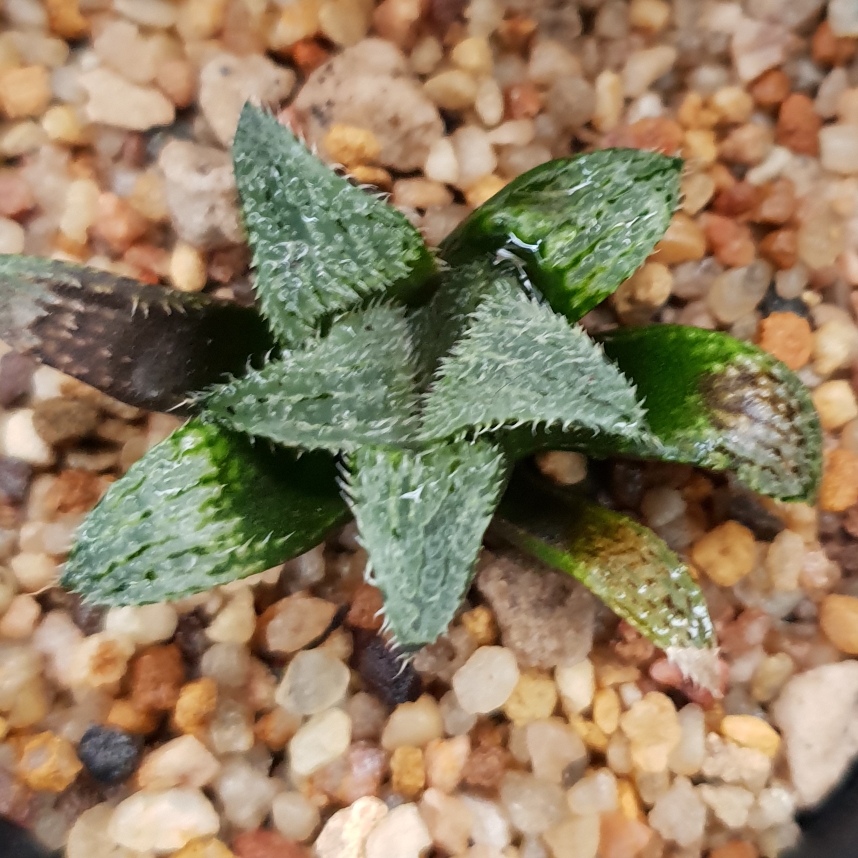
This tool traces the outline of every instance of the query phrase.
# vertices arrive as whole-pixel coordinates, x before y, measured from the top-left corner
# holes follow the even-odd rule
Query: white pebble
[[[416,804],[408,803],[394,808],[379,821],[370,833],[366,841],[365,854],[366,858],[418,858],[433,844]]]
[[[21,553],[10,559],[10,566],[21,589],[26,592],[35,593],[56,582],[58,575],[57,565],[53,558],[43,553]]]
[[[474,125],[467,125],[459,128],[450,137],[453,146],[458,167],[458,177],[455,182],[459,188],[465,189],[481,178],[494,172],[497,162],[493,147],[485,130]]]
[[[32,409],[20,409],[11,413],[4,422],[2,432],[2,453],[8,457],[21,459],[36,466],[48,466],[54,462],[54,452],[41,438],[36,432],[33,422],[34,413]]]
[[[705,717],[702,709],[696,704],[687,704],[678,713],[681,732],[680,741],[670,754],[668,760],[669,767],[674,773],[691,777],[699,772],[702,765],[705,753]]]
[[[0,219],[0,254],[18,254],[23,253],[25,246],[25,232],[22,226],[15,221],[5,217]]]
[[[586,766],[587,754],[586,747],[577,732],[560,718],[550,718],[531,722],[525,728],[525,745],[534,775],[541,779],[560,784],[567,767],[573,763],[581,762]]]
[[[275,827],[285,838],[301,841],[305,841],[312,836],[319,824],[320,816],[318,808],[302,794],[296,791],[285,791],[275,796],[272,805],[272,817]]]
[[[754,795],[746,789],[732,785],[719,785],[703,784],[696,790],[703,800],[712,810],[717,818],[727,827],[734,830],[744,827],[748,819],[749,811],[754,802]]]
[[[828,7],[828,21],[835,36],[847,37],[858,36],[858,4],[853,0],[829,0]]]
[[[178,614],[175,607],[170,602],[134,607],[130,606],[111,608],[105,618],[105,631],[123,635],[141,647],[169,640],[175,632],[178,621]]]
[[[431,145],[424,167],[424,172],[426,177],[442,183],[456,184],[459,174],[459,169],[455,151],[449,138],[441,138]]]
[[[649,824],[664,838],[675,842],[681,846],[690,846],[702,838],[706,820],[706,807],[689,780],[681,776],[676,778],[672,786],[658,798],[649,815]]]
[[[89,121],[131,130],[144,131],[153,127],[171,125],[175,117],[175,106],[161,92],[153,87],[143,87],[130,82],[111,70],[100,67],[81,74],[78,80],[89,95],[86,111]]]
[[[193,735],[183,735],[164,744],[147,755],[143,761],[137,773],[137,780],[141,788],[156,791],[161,791],[179,787],[187,787],[197,789],[207,786],[221,771],[221,762]]]
[[[241,587],[219,612],[206,630],[207,637],[214,642],[225,643],[246,644],[251,638],[255,630],[256,620],[253,592],[249,587]]]
[[[461,798],[471,812],[473,821],[471,832],[471,838],[475,844],[489,846],[501,850],[510,844],[511,836],[509,823],[501,810],[495,802],[469,795],[462,795]]]
[[[175,24],[177,17],[177,9],[176,5],[165,0],[114,0],[113,5],[115,10],[130,20],[140,25],[157,29],[168,29]]]
[[[624,92],[626,97],[636,98],[641,95],[659,78],[671,69],[677,58],[677,49],[666,45],[636,51],[630,55],[623,70]]]
[[[343,699],[349,683],[350,671],[346,665],[322,648],[298,652],[288,666],[282,680],[275,693],[275,701],[284,708],[299,715],[312,715],[330,708]]]
[[[325,824],[314,845],[314,849],[319,858],[354,858],[358,856],[365,858],[365,842],[370,832],[388,813],[388,808],[384,802],[373,796],[366,796],[358,799],[351,805],[334,813]]]
[[[819,132],[820,160],[823,167],[832,172],[848,175],[858,173],[858,136],[853,125],[833,124],[821,128]]]
[[[313,716],[302,725],[290,741],[289,746],[291,772],[300,777],[309,775],[341,756],[348,749],[351,738],[351,721],[346,713],[338,709],[331,709]]]
[[[616,776],[607,769],[599,769],[583,778],[566,792],[566,797],[569,808],[574,814],[583,815],[596,814],[610,812],[617,809],[618,799]]]
[[[497,710],[508,700],[519,679],[519,671],[514,654],[511,651],[498,646],[485,646],[477,649],[459,670],[453,675],[452,686],[461,707],[467,712],[482,714]]]
[[[442,714],[435,698],[425,693],[417,701],[400,704],[392,713],[381,736],[381,746],[389,752],[401,747],[423,747],[433,740],[441,738],[444,731]]]
[[[572,666],[558,666],[555,671],[555,681],[559,690],[564,711],[569,715],[579,714],[588,708],[592,704],[595,688],[594,665],[588,658]]]
[[[108,833],[117,844],[126,848],[139,851],[171,852],[180,849],[193,839],[216,834],[220,827],[220,820],[213,806],[200,791],[188,789],[174,789],[156,793],[136,792],[117,806],[108,823]]]
[[[238,757],[226,762],[214,788],[223,807],[226,818],[231,824],[241,829],[254,829],[259,827],[271,809],[273,800],[278,790],[277,781],[268,777],[267,772],[258,771],[244,758]]]
[[[528,773],[513,771],[508,771],[504,777],[500,789],[500,798],[507,816],[515,828],[525,834],[539,834],[561,821],[568,813],[563,789],[557,784],[541,780]]]

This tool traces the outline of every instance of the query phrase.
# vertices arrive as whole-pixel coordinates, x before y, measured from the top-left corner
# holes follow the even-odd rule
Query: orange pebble
[[[811,356],[813,344],[810,325],[807,320],[791,312],[775,312],[760,321],[758,332],[760,347],[784,363],[795,372],[805,366]]]
[[[843,512],[858,501],[858,454],[843,448],[837,448],[826,455],[822,482],[819,495],[819,507],[825,511],[834,512]]]

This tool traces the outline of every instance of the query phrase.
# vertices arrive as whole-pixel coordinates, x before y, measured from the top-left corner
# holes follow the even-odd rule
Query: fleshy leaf
[[[290,131],[264,112],[246,103],[241,115],[232,149],[236,180],[256,272],[255,286],[263,313],[284,346],[300,345],[326,318],[359,305],[371,297],[409,297],[433,270],[434,262],[418,232],[399,211],[347,182],[315,158]]]
[[[606,353],[635,384],[646,409],[651,435],[624,439],[615,452],[697,465],[715,470],[734,470],[741,482],[756,492],[786,500],[814,500],[821,475],[822,432],[808,390],[786,366],[761,349],[721,333],[688,327],[660,325],[644,328],[619,329],[600,336]]]
[[[177,409],[191,393],[244,369],[251,358],[260,358],[273,344],[266,325],[255,310],[204,296],[178,292],[89,268],[36,257],[0,255],[0,338],[13,348],[78,379],[127,404],[158,411]]]
[[[582,330],[520,292],[502,292],[487,296],[470,319],[466,333],[441,362],[437,376],[425,397],[422,433],[426,439],[442,439],[475,429],[476,434],[506,426],[555,426],[588,433],[638,434],[644,424],[644,411],[635,397],[634,389]]]
[[[296,460],[291,455],[254,447],[245,437],[192,420],[153,448],[111,487],[80,528],[61,580],[64,587],[82,594],[87,601],[107,605],[138,605],[179,598],[265,570],[316,545],[332,528],[346,519],[348,510],[337,492],[334,461],[325,454],[308,454]]]
[[[515,268],[509,262],[498,261],[487,255],[471,262],[440,272],[433,281],[435,290],[430,300],[410,313],[409,318],[417,361],[417,374],[420,388],[425,390],[438,368],[439,363],[463,334],[471,316],[482,302],[491,295],[512,294],[522,291]]]
[[[607,297],[641,265],[666,230],[678,202],[682,160],[653,153],[626,149],[607,149],[572,158],[551,161],[518,177],[476,210],[440,245],[443,258],[455,266],[487,252],[501,252],[518,260],[532,283],[544,296],[555,310],[574,322]]]
[[[306,349],[288,352],[261,370],[219,386],[202,397],[207,415],[229,428],[255,436],[261,436],[290,447],[350,452],[365,444],[394,445],[407,443],[417,431],[417,398],[414,388],[409,331],[402,308],[373,307],[343,316],[334,323],[328,335]]]
[[[583,583],[612,610],[660,648],[701,648],[714,646],[714,631],[702,591],[686,566],[653,532],[620,514],[591,503],[578,495],[540,488],[517,476],[503,500],[491,532],[555,569],[568,573]]]
[[[410,651],[435,641],[449,626],[471,580],[484,531],[491,519],[506,476],[504,456],[486,441],[438,446],[415,452],[363,447],[351,459],[347,491],[363,544],[368,552],[368,576],[383,594],[386,625],[400,647]]]

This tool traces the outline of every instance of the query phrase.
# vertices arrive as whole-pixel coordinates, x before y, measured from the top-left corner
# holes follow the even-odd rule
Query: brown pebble
[[[826,454],[822,481],[819,494],[819,505],[822,510],[833,512],[842,512],[858,502],[858,454],[844,448],[837,448]]]
[[[763,192],[761,188],[744,181],[740,181],[720,191],[713,200],[711,210],[719,215],[739,220],[745,220],[751,211],[757,207],[763,198]]]
[[[766,187],[757,207],[751,215],[750,220],[756,223],[776,225],[784,224],[792,218],[797,208],[797,202],[794,183],[789,178],[779,178]]]
[[[605,135],[604,147],[624,147],[657,152],[668,155],[676,154],[680,149],[683,139],[683,130],[678,123],[666,117],[646,117],[630,125],[619,127]]]
[[[704,231],[709,246],[716,259],[723,265],[727,267],[741,267],[749,265],[754,261],[755,255],[754,242],[748,227],[729,218],[717,214],[707,213],[702,219]]]
[[[49,70],[40,64],[10,69],[0,75],[0,104],[8,119],[19,119],[34,116],[40,116],[46,109],[50,102],[52,96]]]
[[[167,711],[174,707],[179,697],[185,676],[185,670],[180,652],[177,646],[171,644],[163,646],[152,646],[142,651],[133,662],[131,669],[131,699],[136,706],[143,710]]]
[[[505,747],[490,745],[482,745],[472,750],[464,767],[462,780],[467,786],[492,791],[498,789],[506,771],[510,767],[511,753]]]
[[[306,848],[296,841],[287,839],[275,831],[257,829],[253,831],[245,831],[236,836],[231,845],[232,850],[237,858],[309,858],[309,853]]]
[[[293,45],[291,49],[291,54],[293,62],[303,75],[309,75],[328,60],[330,56],[329,52],[314,39],[303,39]]]
[[[61,471],[45,496],[45,507],[58,514],[76,514],[88,511],[94,507],[106,489],[108,484],[99,474],[79,469],[69,469]]]
[[[732,130],[719,146],[719,155],[721,159],[727,162],[748,166],[752,166],[762,162],[771,150],[773,143],[773,136],[771,131],[768,127],[755,123],[749,122]]]
[[[78,0],[46,0],[49,26],[52,32],[64,39],[71,40],[82,39],[90,30],[88,19],[81,14]]]
[[[828,21],[824,20],[819,26],[812,37],[811,46],[811,52],[814,62],[823,66],[839,66],[847,64],[855,54],[858,47],[858,40],[852,37],[839,37],[834,34]]]
[[[90,404],[78,400],[54,397],[36,403],[34,408],[33,423],[36,432],[48,445],[55,446],[86,437],[95,429],[98,419],[98,410]]]
[[[770,69],[762,74],[751,83],[749,91],[758,106],[765,108],[774,108],[781,104],[790,93],[791,83],[787,75],[780,69]]]
[[[536,86],[530,83],[522,83],[510,86],[504,91],[505,111],[505,119],[525,119],[535,117],[542,108],[542,98]]]
[[[159,63],[154,84],[180,109],[186,108],[194,102],[197,92],[197,73],[195,67],[188,60],[181,58],[165,59]]]
[[[363,582],[355,590],[349,610],[345,620],[346,624],[354,628],[359,628],[377,632],[381,627],[384,619],[381,612],[383,607],[383,598],[381,593],[376,587]]]
[[[759,245],[760,255],[771,263],[779,270],[789,270],[796,264],[798,257],[798,234],[796,230],[788,228],[773,231],[763,238]]]
[[[76,755],[73,746],[67,739],[48,731],[28,738],[24,743],[22,753],[16,768],[16,772],[21,780],[34,790],[58,793],[66,789],[75,779],[83,767]]]
[[[35,207],[36,202],[29,185],[17,170],[11,169],[0,170],[0,217],[15,218],[29,211]]]
[[[758,858],[759,852],[756,846],[747,841],[736,841],[734,840],[712,850],[709,854],[709,858]]]
[[[776,312],[760,321],[758,332],[758,343],[760,347],[787,365],[794,372],[806,365],[812,353],[813,343],[812,333],[809,322],[796,314],[789,312]]]
[[[502,21],[495,33],[498,40],[507,50],[515,53],[524,54],[528,49],[538,27],[537,22],[532,18],[517,14],[513,14]]]
[[[116,253],[123,253],[133,244],[144,236],[148,228],[148,221],[125,200],[112,193],[106,192],[99,196],[97,217],[92,229],[92,237],[104,242]]]
[[[123,254],[122,261],[134,269],[136,277],[144,282],[155,284],[167,278],[169,270],[170,253],[165,249],[146,243],[138,243],[133,245]]]
[[[360,798],[366,796],[377,795],[381,785],[389,770],[388,753],[368,742],[354,742],[345,754],[312,775],[312,785],[343,805],[350,805]]]
[[[682,212],[677,212],[673,217],[669,226],[663,237],[656,246],[652,256],[652,260],[666,265],[670,265],[702,259],[706,252],[706,237],[699,224]]]
[[[272,751],[281,751],[299,728],[301,721],[299,717],[278,706],[260,717],[254,726],[254,734],[258,740],[262,742]]]
[[[800,93],[792,93],[783,103],[780,108],[776,131],[776,141],[794,152],[816,157],[819,153],[818,133],[822,123],[821,117],[816,113],[812,99]]]
[[[7,353],[0,358],[0,406],[7,409],[20,403],[23,398],[29,393],[33,374],[37,365],[34,359],[13,351]]]

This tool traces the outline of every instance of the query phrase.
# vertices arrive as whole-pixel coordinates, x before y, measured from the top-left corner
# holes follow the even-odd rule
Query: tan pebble
[[[533,721],[551,717],[558,701],[558,692],[556,684],[547,674],[533,670],[521,672],[517,683],[510,696],[503,706],[503,713],[517,726],[523,726]]]
[[[689,171],[684,175],[681,186],[682,194],[682,208],[685,213],[693,217],[705,208],[715,193],[715,182],[708,173],[693,171]]]
[[[361,858],[365,853],[365,843],[370,832],[389,811],[384,802],[373,796],[366,796],[357,799],[351,806],[337,811],[325,824],[314,845],[314,849],[320,858]]]
[[[653,838],[654,832],[642,821],[628,817],[619,811],[600,814],[600,825],[599,852],[600,858],[631,858],[641,854]]]
[[[130,205],[147,220],[156,223],[166,222],[171,217],[167,206],[164,179],[154,171],[145,171],[138,175],[131,193],[127,199]]]
[[[88,142],[89,138],[88,128],[82,121],[78,113],[72,105],[57,105],[49,108],[42,117],[41,122],[42,127],[52,141],[74,146],[82,145]]]
[[[148,221],[125,200],[110,192],[100,194],[98,202],[98,214],[92,229],[93,236],[102,239],[117,253],[122,253],[145,234],[148,228]]]
[[[155,731],[159,724],[159,717],[155,713],[137,708],[129,699],[118,699],[112,703],[105,720],[105,725],[116,727],[136,735],[147,735]]]
[[[424,766],[423,751],[419,748],[408,746],[401,746],[394,751],[390,760],[392,790],[408,800],[417,796],[424,788],[426,781],[426,774]]]
[[[186,108],[192,104],[197,94],[197,72],[192,63],[182,58],[172,58],[161,61],[158,66],[154,83],[173,103],[178,108]]]
[[[424,209],[434,206],[443,206],[450,205],[453,201],[453,196],[449,189],[442,183],[420,177],[397,180],[393,186],[392,205],[399,207],[417,209]]]
[[[769,757],[773,757],[777,754],[781,741],[780,736],[764,719],[749,715],[727,715],[722,719],[720,728],[722,736],[738,745],[760,751]]]
[[[715,134],[711,129],[690,129],[684,133],[682,148],[682,155],[684,159],[699,168],[704,168],[716,161],[718,152]]]
[[[536,462],[540,472],[560,485],[573,485],[579,483],[587,477],[587,460],[582,454],[564,451],[548,451],[537,455]]]
[[[595,693],[592,714],[594,723],[607,735],[613,734],[618,727],[621,710],[620,698],[614,688],[601,688]]]
[[[603,754],[608,748],[609,740],[603,731],[592,721],[579,716],[574,716],[570,718],[570,724],[585,744],[589,749]]]
[[[205,288],[207,280],[207,269],[204,254],[197,248],[180,240],[175,246],[170,257],[169,268],[169,274],[172,285],[178,290],[184,292],[198,292]]]
[[[732,85],[720,88],[709,98],[709,103],[717,112],[719,121],[734,124],[746,123],[751,117],[754,106],[753,97],[740,86]]]
[[[78,645],[72,657],[69,673],[70,684],[92,688],[100,688],[112,686],[123,678],[126,672],[128,662],[134,653],[134,645],[128,638],[101,632],[84,638]]]
[[[613,130],[619,123],[624,105],[623,84],[622,76],[612,70],[603,70],[597,77],[595,83],[595,105],[592,124],[598,131],[603,133]]]
[[[706,252],[706,238],[700,226],[683,212],[678,212],[674,216],[664,236],[656,246],[653,255],[653,260],[664,265],[672,265],[682,262],[702,259]]]
[[[373,24],[375,32],[382,38],[393,43],[406,50],[412,47],[416,39],[423,10],[420,0],[384,0],[373,10]],[[412,68],[415,65],[413,61],[414,53],[412,50]]]
[[[644,816],[642,804],[633,783],[625,778],[617,778],[617,794],[619,810],[629,819],[634,820],[643,820]]]
[[[858,655],[858,598],[848,595],[830,594],[823,599],[819,607],[819,620],[822,630],[831,643],[841,652],[851,655]]]
[[[465,194],[465,198],[468,205],[475,208],[480,206],[491,198],[497,193],[506,185],[506,181],[498,175],[490,174],[480,178],[466,189]]]
[[[459,68],[477,75],[486,75],[491,73],[493,64],[492,55],[492,50],[487,39],[483,37],[471,37],[463,40],[454,47],[450,54],[451,61]]]
[[[470,740],[466,734],[449,739],[436,739],[429,742],[425,751],[425,765],[428,785],[446,793],[452,793],[462,779],[464,770],[470,754]]]
[[[381,737],[381,745],[385,750],[392,751],[401,746],[411,746],[424,747],[430,740],[440,738],[443,734],[443,720],[436,699],[430,695],[424,694],[416,702],[408,702],[398,705],[388,720]]]
[[[356,182],[367,185],[373,185],[382,190],[390,190],[393,186],[393,179],[389,172],[385,169],[380,167],[365,165],[356,165],[350,169],[349,173]]]
[[[8,735],[9,729],[9,724],[7,718],[0,717],[0,742]]]
[[[494,645],[497,641],[498,629],[494,616],[488,607],[481,605],[464,613],[461,618],[462,624],[478,646]]]
[[[348,47],[356,45],[366,36],[370,23],[370,17],[369,10],[359,3],[348,0],[330,0],[324,2],[319,10],[319,26],[323,35],[336,45],[342,47]]]
[[[835,380],[823,383],[814,390],[812,395],[813,403],[817,410],[823,429],[830,431],[837,430],[854,418],[858,417],[858,404],[851,384],[845,380]]]
[[[630,323],[648,321],[654,311],[665,303],[670,296],[673,283],[673,277],[668,267],[658,262],[647,262],[642,266],[627,280],[622,283],[612,297],[612,302],[622,321]]]
[[[758,858],[759,852],[755,845],[747,841],[733,840],[712,850],[709,854],[709,858]]]
[[[659,33],[667,26],[671,16],[671,9],[669,4],[663,0],[632,0],[628,10],[630,26],[648,33]]]
[[[207,676],[186,684],[181,688],[173,710],[172,723],[180,732],[188,734],[197,734],[203,731],[214,713],[217,705],[217,685],[215,681]]]
[[[189,42],[205,40],[214,37],[223,28],[227,4],[226,0],[190,0],[180,6],[180,12],[177,24],[177,29],[184,41]]]
[[[753,534],[749,529],[734,521],[727,521],[712,530],[696,542],[691,549],[691,559],[712,580],[721,586],[732,586],[752,571],[756,557],[756,549]]]
[[[50,72],[45,66],[32,65],[10,70],[0,77],[0,104],[8,119],[18,119],[33,116],[39,116],[46,110],[51,99]]]
[[[467,72],[460,69],[452,69],[438,73],[424,83],[424,92],[432,102],[444,110],[461,111],[473,105],[477,94],[477,83],[474,77]]]
[[[223,842],[216,838],[211,837],[196,839],[188,843],[177,852],[173,853],[172,858],[235,858],[234,854]]]
[[[820,489],[818,502],[821,509],[830,512],[843,512],[858,501],[858,454],[843,448],[838,448],[826,454],[824,465],[823,477]]]
[[[89,31],[89,21],[81,13],[78,0],[46,0],[46,5],[49,26],[52,32],[64,39],[71,41],[83,38]]]
[[[20,759],[16,768],[17,776],[33,790],[58,793],[67,788],[75,779],[83,767],[76,755],[73,745],[66,739],[51,732],[44,732],[31,737],[25,741]]]
[[[272,751],[281,751],[297,731],[301,723],[301,717],[278,706],[261,716],[254,726],[254,734],[258,740],[262,742]]]
[[[381,145],[373,132],[367,129],[349,125],[335,124],[330,129],[324,139],[323,144],[326,151],[334,161],[347,167],[360,164],[370,164],[376,161],[381,153]]]
[[[681,728],[676,709],[671,699],[661,692],[649,692],[620,716],[620,725],[630,742],[632,759],[636,767],[643,772],[657,773],[666,770],[669,754],[681,739]]]
[[[0,620],[0,637],[11,640],[28,638],[32,634],[41,615],[41,606],[31,595],[23,593],[13,597],[5,612]]]

